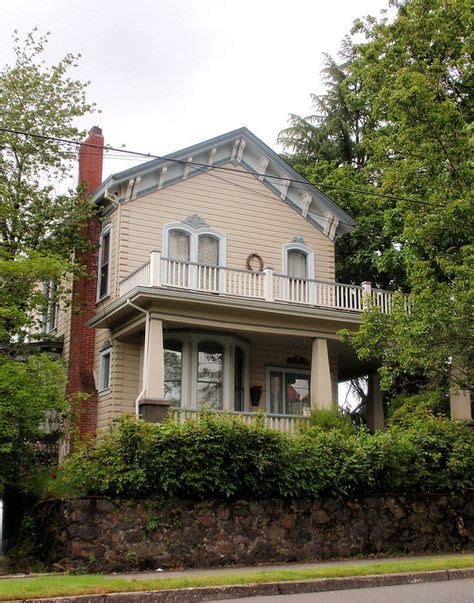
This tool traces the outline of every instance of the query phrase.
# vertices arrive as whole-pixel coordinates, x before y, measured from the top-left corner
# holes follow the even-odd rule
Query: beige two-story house
[[[357,329],[368,297],[385,312],[390,310],[391,293],[372,289],[369,283],[352,285],[335,283],[335,239],[353,229],[354,220],[244,127],[169,155],[110,176],[91,193],[102,214],[92,312],[83,319],[93,335],[89,340],[95,401],[91,411],[99,431],[122,413],[133,413],[157,421],[170,411],[181,421],[203,408],[239,413],[248,421],[258,411],[265,411],[267,424],[289,431],[314,408],[329,408],[338,403],[338,382],[369,374],[372,404],[369,421],[372,428],[383,427],[382,403],[374,366],[361,363],[336,334],[342,328]],[[54,333],[64,343],[63,356],[72,363],[71,349],[77,338],[70,329],[71,313],[63,312]]]

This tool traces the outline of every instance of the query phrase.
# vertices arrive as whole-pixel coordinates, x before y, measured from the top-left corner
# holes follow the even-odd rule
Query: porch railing
[[[272,268],[266,268],[262,271],[255,271],[183,261],[161,257],[160,252],[152,252],[150,261],[141,266],[120,282],[120,296],[124,295],[137,286],[162,287],[199,291],[230,296],[257,299],[271,302],[288,303],[360,312],[371,304],[377,306],[383,313],[390,313],[393,305],[393,292],[372,288],[370,283],[366,282],[359,286],[312,279],[297,278],[274,272]]]
[[[238,417],[244,423],[248,425],[255,421],[263,415],[264,424],[269,428],[289,433],[295,433],[308,419],[308,417],[293,415],[265,414],[261,415],[260,413],[250,412],[226,411],[218,411],[214,410],[210,413],[222,414],[226,414]],[[179,424],[183,424],[187,421],[192,420],[199,421],[204,414],[202,410],[186,408],[172,408],[170,411],[174,420]]]

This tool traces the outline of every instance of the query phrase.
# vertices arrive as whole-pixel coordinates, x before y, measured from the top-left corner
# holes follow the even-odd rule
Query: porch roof
[[[360,313],[329,308],[309,306],[219,295],[198,291],[168,289],[160,287],[148,287],[138,286],[104,308],[100,309],[87,323],[91,328],[109,328],[116,331],[143,319],[143,314],[138,308],[156,313],[164,320],[205,327],[211,327],[248,332],[262,332],[338,339],[337,331],[344,328],[356,330],[361,321]]]

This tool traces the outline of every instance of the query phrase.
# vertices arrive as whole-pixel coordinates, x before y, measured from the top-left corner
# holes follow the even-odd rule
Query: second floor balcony
[[[369,282],[356,285],[304,278],[297,278],[276,272],[271,268],[265,268],[261,271],[256,271],[184,261],[163,257],[159,251],[153,251],[149,260],[121,281],[119,293],[121,297],[138,287],[163,288],[257,300],[282,304],[293,304],[345,311],[360,312],[370,305],[378,307],[382,313],[389,313],[392,308],[394,292],[372,288]]]

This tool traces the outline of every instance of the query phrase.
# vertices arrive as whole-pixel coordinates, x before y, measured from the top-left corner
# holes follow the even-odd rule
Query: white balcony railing
[[[309,418],[293,415],[262,414],[254,412],[222,411],[217,411],[213,410],[212,413],[227,414],[237,417],[246,424],[250,424],[263,416],[264,424],[269,428],[288,433],[295,433]],[[187,421],[192,420],[199,421],[204,414],[200,409],[181,408],[172,408],[170,412],[172,413],[173,420],[182,425]]]
[[[150,261],[138,268],[120,283],[120,296],[124,295],[137,286],[174,288],[192,291],[199,291],[237,297],[258,299],[271,302],[290,303],[350,311],[360,312],[370,303],[378,307],[385,313],[391,312],[393,293],[377,289],[372,289],[370,283],[364,283],[360,286],[310,279],[300,279],[276,273],[270,268],[265,268],[262,272],[179,261],[161,257],[160,252],[152,252]]]

